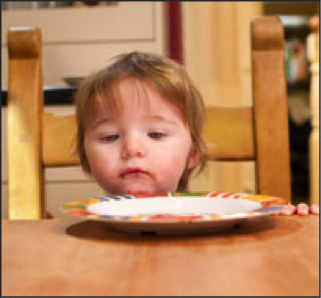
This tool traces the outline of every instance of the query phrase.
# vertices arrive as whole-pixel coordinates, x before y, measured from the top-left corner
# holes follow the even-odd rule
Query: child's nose
[[[136,137],[130,136],[132,137],[129,137],[125,138],[121,154],[121,156],[124,160],[125,159],[136,157],[143,157],[146,155],[146,151],[141,141]]]

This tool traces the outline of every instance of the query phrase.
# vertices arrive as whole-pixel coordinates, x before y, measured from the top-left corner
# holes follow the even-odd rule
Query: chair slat
[[[253,111],[252,107],[240,107],[236,108],[217,106],[208,106],[206,110],[206,120],[204,130],[204,136],[208,144],[209,154],[209,160],[231,161],[248,160],[254,160],[255,156],[253,134]]]
[[[74,115],[57,115],[49,113],[43,113],[43,161],[44,165],[48,167],[67,166],[79,165],[79,156],[75,153],[76,149],[76,123]]]

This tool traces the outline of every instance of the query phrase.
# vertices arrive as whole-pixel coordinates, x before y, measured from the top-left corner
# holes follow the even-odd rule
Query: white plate
[[[130,195],[118,196],[109,196],[94,198],[90,198],[78,201],[70,202],[63,205],[63,211],[68,214],[79,216],[91,219],[105,221],[110,227],[121,231],[146,234],[170,234],[203,233],[219,231],[230,228],[238,224],[242,221],[253,217],[264,216],[280,211],[287,202],[279,198],[269,196],[244,194],[238,193],[214,192],[204,192],[200,193],[169,193],[164,195],[144,196],[134,196]]]

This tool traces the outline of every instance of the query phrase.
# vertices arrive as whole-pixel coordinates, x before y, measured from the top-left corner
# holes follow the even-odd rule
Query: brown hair
[[[85,172],[90,173],[90,168],[84,146],[84,141],[85,131],[89,124],[95,117],[99,109],[103,108],[115,110],[119,110],[121,103],[117,98],[117,85],[123,80],[129,78],[148,83],[158,91],[161,96],[176,107],[181,114],[190,131],[193,145],[199,150],[200,155],[199,162],[197,166],[199,173],[204,167],[207,159],[205,143],[202,134],[205,112],[204,104],[201,95],[182,66],[172,60],[156,54],[139,52],[135,51],[130,53],[117,56],[112,64],[93,73],[84,80],[79,87],[75,98],[77,126],[77,150],[80,157],[81,166]],[[178,191],[186,191],[189,177],[194,169],[186,169],[183,174],[179,182]]]

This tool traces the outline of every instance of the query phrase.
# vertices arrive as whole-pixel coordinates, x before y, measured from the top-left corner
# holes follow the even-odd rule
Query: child
[[[202,129],[205,111],[201,96],[182,67],[178,64],[168,59],[163,58],[157,55],[134,52],[127,55],[121,55],[112,65],[97,72],[88,77],[80,87],[76,97],[76,105],[78,128],[78,149],[83,169],[87,172],[92,174],[102,188],[108,193],[118,194],[159,193],[181,191],[186,190],[189,176],[197,166],[200,171],[206,163],[205,145],[202,135]]]
[[[78,127],[77,146],[82,166],[85,172],[90,173],[107,193],[116,194],[147,194],[186,191],[189,177],[194,170],[202,171],[206,163],[206,148],[202,133],[205,114],[204,104],[200,94],[183,67],[171,60],[155,54],[134,52],[127,54],[121,55],[109,66],[94,73],[83,81],[76,95],[76,114]]]

